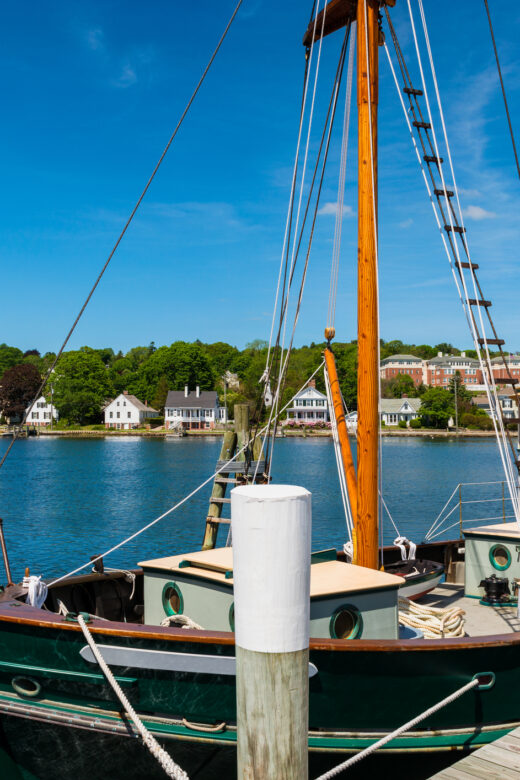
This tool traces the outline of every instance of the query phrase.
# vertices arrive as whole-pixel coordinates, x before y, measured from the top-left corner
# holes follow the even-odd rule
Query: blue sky
[[[165,144],[234,6],[234,1],[190,3],[116,1],[57,2],[43,5],[33,1],[5,5],[0,36],[0,65],[3,118],[0,127],[2,295],[2,340],[26,349],[55,350],[63,338]],[[246,0],[213,68],[144,203],[69,345],[128,349],[134,345],[178,340],[227,341],[241,347],[255,338],[268,338],[294,154],[303,69],[302,39],[311,6],[298,0]],[[424,0],[473,259],[481,264],[484,295],[493,301],[496,324],[509,349],[520,348],[518,184],[483,4],[474,0]],[[449,341],[462,347],[471,344],[384,55],[381,51],[380,118],[380,247],[381,337],[419,343]],[[296,343],[321,341],[326,316],[339,156],[339,133],[334,138]],[[355,134],[351,134],[336,328],[339,341],[355,338],[356,177]],[[520,12],[513,4],[490,0],[514,126],[520,131],[520,109],[518,40]],[[392,15],[408,60],[414,63],[406,0],[399,0]],[[326,38],[319,84],[327,92],[342,36]],[[318,100],[318,118],[311,148],[315,148],[323,102]]]

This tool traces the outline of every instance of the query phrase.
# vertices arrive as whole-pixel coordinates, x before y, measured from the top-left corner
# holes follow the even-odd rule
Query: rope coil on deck
[[[421,630],[425,638],[432,639],[455,637],[461,637],[465,635],[465,611],[460,608],[454,607],[443,608],[431,607],[417,603],[405,598],[399,598],[399,624]]]
[[[77,619],[87,642],[104,674],[120,701],[125,711],[133,723],[147,748],[160,764],[168,776],[174,780],[189,780],[189,776],[175,763],[171,757],[160,745],[144,725],[115,679],[110,669],[99,650],[88,628],[82,615],[78,614]]]

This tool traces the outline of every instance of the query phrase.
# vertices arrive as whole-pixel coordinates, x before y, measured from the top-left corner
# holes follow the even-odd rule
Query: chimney
[[[403,393],[401,397],[403,399],[407,399],[408,397],[409,396],[405,393]]]
[[[147,398],[144,403],[145,403],[145,405],[146,407],[148,403]]]
[[[128,390],[124,390],[123,393],[124,395],[128,395]]]
[[[316,383],[315,379],[313,379],[308,382],[308,387],[312,388],[316,388]]]
[[[200,396],[200,388],[198,384],[196,387],[196,397],[199,398]]]
[[[442,351],[441,351],[437,353],[438,358],[439,357],[443,357],[443,355]]]
[[[185,385],[184,392],[185,397],[188,397],[189,392],[189,388],[188,385]]]

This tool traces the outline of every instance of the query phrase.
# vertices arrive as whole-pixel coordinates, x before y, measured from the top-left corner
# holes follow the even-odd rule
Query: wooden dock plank
[[[429,780],[469,780],[477,778],[481,780],[520,780],[520,727],[505,736],[465,757],[456,763],[432,776]]]

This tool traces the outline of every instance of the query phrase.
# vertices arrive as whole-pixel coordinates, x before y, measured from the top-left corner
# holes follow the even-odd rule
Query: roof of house
[[[169,391],[165,403],[165,407],[182,408],[214,408],[217,404],[218,399],[216,391],[200,391],[198,398],[195,390],[189,390],[187,397],[184,390],[180,391]]]
[[[465,357],[461,356],[450,355],[448,356],[438,356],[427,361],[431,365],[441,365],[445,363],[449,365],[452,364],[457,364],[464,363],[472,365],[479,365],[479,361],[473,358],[466,356]]]
[[[154,413],[158,414],[158,411],[151,407],[145,404],[139,399],[134,395],[126,393],[122,393],[115,398],[109,401],[103,406],[103,411],[115,401],[120,398],[130,402],[134,407],[140,411],[154,412]]]
[[[310,396],[319,399],[327,399],[327,396],[320,391],[313,387],[307,386],[296,394],[293,399],[299,398],[306,397]]]
[[[391,399],[382,398],[380,402],[381,404],[381,411],[385,413],[397,413],[401,411],[406,403],[411,407],[413,411],[418,412],[421,405],[421,398],[412,397],[411,398]]]
[[[392,355],[385,358],[381,360],[381,364],[384,364],[388,362],[399,360],[404,360],[418,362],[422,363],[422,359],[416,356],[409,354],[395,354],[397,355]]]
[[[511,354],[509,355],[504,355],[503,357],[499,356],[492,359],[490,363],[497,364],[503,364],[504,358],[507,363],[512,362],[516,363],[520,362],[520,355],[515,355]]]

